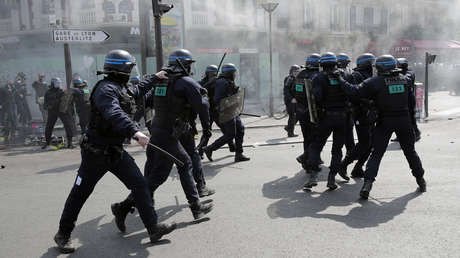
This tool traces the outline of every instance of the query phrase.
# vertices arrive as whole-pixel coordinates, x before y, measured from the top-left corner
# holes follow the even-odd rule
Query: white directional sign
[[[63,42],[68,43],[72,42],[95,43],[104,41],[109,39],[110,35],[104,31],[90,30],[58,29],[53,31],[53,42]]]

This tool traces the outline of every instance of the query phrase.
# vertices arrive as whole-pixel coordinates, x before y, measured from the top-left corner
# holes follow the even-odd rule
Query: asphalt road
[[[339,180],[340,188],[330,193],[326,187],[327,168],[323,167],[320,184],[310,192],[302,192],[302,187],[308,177],[294,159],[302,150],[297,138],[286,139],[282,127],[246,129],[246,153],[253,159],[249,162],[235,164],[227,148],[214,153],[215,162],[203,162],[208,185],[218,192],[213,196],[215,208],[208,218],[194,223],[175,170],[168,180],[155,194],[156,209],[162,221],[179,223],[179,228],[158,244],[152,245],[136,212],[127,219],[127,235],[118,234],[109,205],[126,197],[128,191],[112,174],[107,174],[96,187],[83,209],[72,237],[78,251],[68,257],[325,257],[458,257],[460,250],[460,196],[458,183],[460,179],[460,119],[439,116],[436,120],[421,124],[422,138],[416,147],[425,168],[429,191],[421,195],[416,192],[417,186],[397,142],[390,144],[381,165],[379,176],[368,201],[360,201],[358,197],[362,180],[352,180],[348,183]],[[0,152],[0,162],[7,167],[0,170],[0,257],[67,257],[56,252],[52,238],[56,232],[61,211],[74,179],[80,162],[79,149],[44,152],[31,148],[18,148]],[[145,162],[145,154],[139,146],[127,148],[141,168]],[[321,156],[329,164],[331,145],[329,141]]]

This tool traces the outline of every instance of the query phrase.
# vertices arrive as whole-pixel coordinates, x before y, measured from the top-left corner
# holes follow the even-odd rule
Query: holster
[[[112,145],[96,145],[92,143],[88,142],[88,138],[85,136],[83,136],[80,145],[81,149],[92,154],[92,155],[104,157],[107,163],[108,164],[115,165],[119,163],[122,159],[123,155],[123,150],[122,146]]]

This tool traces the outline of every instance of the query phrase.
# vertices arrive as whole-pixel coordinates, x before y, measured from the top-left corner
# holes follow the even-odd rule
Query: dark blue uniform
[[[243,145],[244,131],[244,127],[241,120],[239,116],[238,116],[233,119],[223,124],[219,124],[222,131],[223,135],[210,145],[208,147],[209,150],[213,151],[217,150],[226,144],[234,140],[235,140],[235,150],[237,155],[243,153]],[[218,105],[222,99],[233,95],[237,93],[238,88],[232,83],[227,79],[222,77],[216,80],[215,91],[213,101]]]
[[[58,118],[62,120],[66,134],[69,145],[72,141],[73,134],[72,127],[72,119],[70,114],[66,112],[60,112],[60,106],[65,94],[63,90],[59,88],[51,88],[46,91],[44,99],[44,107],[47,111],[48,115],[46,123],[45,131],[45,135],[46,145],[50,145],[52,133],[56,122]]]
[[[423,177],[424,173],[420,159],[416,153],[414,145],[415,139],[411,122],[410,114],[410,110],[415,104],[413,93],[409,88],[409,83],[406,77],[402,75],[395,74],[387,76],[378,76],[365,80],[360,86],[351,84],[340,79],[343,90],[349,95],[373,100],[379,113],[379,118],[372,136],[372,152],[366,167],[365,176],[365,180],[374,181],[377,175],[380,163],[388,145],[389,140],[393,132],[395,132],[400,141],[401,147],[412,171],[412,174],[417,178]]]
[[[330,174],[335,175],[338,171],[342,156],[342,147],[344,146],[344,142],[346,123],[346,97],[339,84],[338,81],[330,77],[327,72],[321,72],[312,80],[313,89],[313,93],[316,99],[317,105],[323,110],[317,130],[317,134],[309,148],[308,166],[313,169],[317,168],[320,163],[320,154],[324,145],[331,133],[333,134],[332,157],[330,167]]]
[[[141,218],[145,226],[149,228],[157,224],[157,217],[153,208],[151,196],[148,190],[146,182],[134,160],[123,148],[122,143],[127,138],[131,138],[139,130],[127,114],[133,111],[131,105],[132,97],[123,93],[121,84],[105,79],[97,83],[93,91],[91,99],[91,117],[86,139],[82,142],[81,151],[82,161],[73,187],[67,199],[60,221],[60,232],[64,234],[70,234],[74,227],[80,210],[98,182],[104,175],[108,171],[112,172],[126,187],[132,191]],[[145,94],[157,79],[157,77],[145,81],[139,86],[140,94]]]
[[[345,130],[345,141],[346,153],[348,154],[352,151],[355,146],[354,136],[353,131],[354,124],[352,116],[352,105],[351,103],[348,99],[346,103],[347,105],[347,110],[346,108],[347,114],[346,112],[347,116],[346,118],[347,122]],[[350,71],[346,69],[342,71],[344,72],[343,77],[346,81],[350,82],[353,82],[353,78],[352,73],[348,72]]]
[[[155,88],[146,95],[146,106],[155,108],[155,116],[152,122],[151,129],[152,136],[150,142],[160,147],[183,162],[183,167],[176,164],[182,187],[189,204],[196,205],[199,201],[197,187],[194,182],[193,173],[195,169],[195,180],[197,184],[204,184],[204,178],[201,166],[201,160],[196,150],[193,135],[191,131],[189,116],[193,112],[199,115],[203,129],[209,128],[209,104],[206,99],[201,94],[200,85],[191,78],[187,76],[174,79],[171,78],[167,85],[156,85]],[[147,146],[147,160],[144,173],[150,188],[150,193],[152,196],[156,189],[166,181],[171,171],[174,162],[164,154],[156,150],[152,146]],[[134,199],[131,193],[125,201],[120,204],[124,207],[134,205]]]
[[[91,107],[89,99],[90,93],[90,91],[88,87],[84,87],[80,88],[73,88],[73,100],[75,104],[75,108],[79,118],[79,122],[82,135],[86,130],[87,126],[89,122],[89,119]]]
[[[286,110],[288,114],[289,117],[287,126],[285,128],[289,135],[294,133],[294,128],[298,120],[296,116],[296,104],[291,102],[294,98],[295,100],[295,95],[296,79],[294,76],[290,75],[284,79],[283,96],[284,94],[284,102],[286,106]]]
[[[351,152],[349,152],[343,163],[344,169],[355,160],[358,160],[353,170],[352,175],[361,176],[362,174],[362,167],[369,157],[371,148],[371,136],[373,125],[375,121],[374,110],[371,101],[367,99],[363,99],[351,96],[350,99],[353,105],[353,118],[356,128],[358,138],[358,142]],[[358,85],[367,79],[372,77],[372,75],[365,71],[359,71],[357,70],[352,73],[352,80],[346,80],[347,82]]]

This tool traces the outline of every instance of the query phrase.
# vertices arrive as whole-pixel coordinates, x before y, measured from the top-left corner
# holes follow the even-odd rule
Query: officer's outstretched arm
[[[129,117],[122,109],[119,102],[117,93],[115,88],[109,87],[98,87],[94,95],[94,100],[93,102],[98,110],[102,113],[103,118],[111,124],[113,130],[118,133],[127,137],[128,138],[132,138],[135,133],[139,130],[133,121]]]
[[[163,71],[161,71],[156,74],[150,77],[143,80],[137,85],[138,87],[138,94],[140,94],[142,96],[146,95],[153,87],[153,86],[161,80],[163,79],[167,79],[167,72]]]

